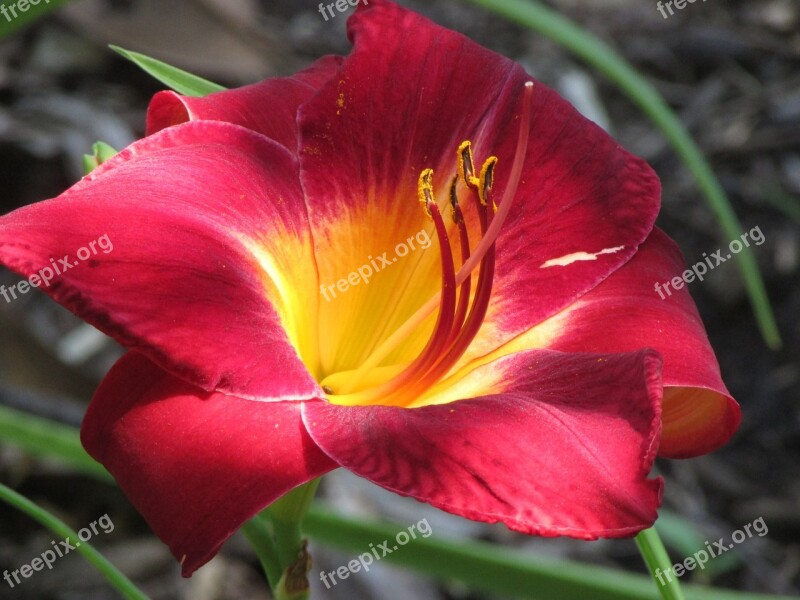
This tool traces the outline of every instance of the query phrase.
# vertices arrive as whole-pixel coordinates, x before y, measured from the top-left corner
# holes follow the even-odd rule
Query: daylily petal
[[[462,140],[472,140],[477,161],[497,155],[496,199],[502,198],[514,158],[524,82],[532,79],[515,63],[392,3],[375,0],[348,21],[354,49],[335,78],[300,109],[301,170],[318,257],[321,284],[334,283],[385,251],[392,262],[395,246],[419,230],[433,230],[417,202],[417,175],[428,166],[434,168],[434,187],[441,203],[447,202],[449,184],[456,170],[456,150]],[[471,357],[486,354],[507,340],[561,310],[629,260],[651,229],[659,206],[659,182],[649,166],[621,149],[616,142],[547,87],[537,83],[534,90],[529,144],[520,187],[498,243],[496,282],[488,322],[471,346]],[[386,292],[378,293],[362,284],[347,291],[346,298],[320,304],[324,321],[330,323],[323,335],[323,371],[327,374],[357,367],[378,343],[401,324],[438,289],[438,252],[416,252],[374,275],[372,283]],[[433,316],[404,349],[418,350],[432,328]],[[356,348],[348,344],[346,332],[363,331]],[[411,360],[413,353],[391,355],[386,364]],[[570,262],[569,266],[542,269],[550,262]],[[403,65],[401,78],[396,76],[397,65]]]
[[[139,350],[163,368],[207,390],[217,390],[259,399],[302,399],[322,393],[294,348],[307,353],[306,364],[313,366],[316,345],[310,339],[318,297],[314,284],[316,277],[302,194],[297,180],[296,161],[284,148],[256,133],[234,125],[211,121],[190,123],[171,128],[137,142],[57,198],[25,207],[0,218],[0,262],[27,277],[52,264],[50,259],[68,255],[74,265],[43,291],[130,349]],[[109,254],[97,253],[85,262],[75,261],[76,251],[106,234],[114,247]]]
[[[337,56],[326,56],[316,61],[308,68],[289,77],[267,79],[258,83],[200,97],[183,96],[171,91],[160,92],[152,98],[147,115],[147,135],[152,134],[164,128],[191,120],[219,120],[243,126],[273,139],[293,152],[297,153],[298,135],[296,116],[299,105],[306,101],[328,80],[333,77],[341,64],[342,58]]]
[[[96,393],[83,422],[81,437],[86,450],[107,468],[153,530],[167,545],[182,565],[184,576],[188,576],[215,555],[223,543],[247,520],[288,491],[335,468],[335,464],[316,447],[306,432],[300,416],[300,402],[260,403],[218,393],[206,393],[168,374],[139,353],[129,353],[114,366]]]
[[[545,350],[518,353],[479,368],[447,392],[454,397],[486,396],[412,409],[378,406],[345,407],[326,403],[303,403],[303,419],[312,438],[331,458],[344,467],[396,493],[413,497],[452,513],[491,523],[501,521],[514,530],[547,536],[564,535],[585,539],[628,536],[654,523],[663,485],[660,479],[646,479],[657,450],[660,422],[660,359],[651,351],[614,355],[559,353]]]
[[[560,334],[548,346],[553,349],[571,352],[624,352],[647,346],[656,349],[663,358],[664,399],[662,408],[663,428],[659,455],[671,458],[687,458],[708,453],[727,443],[738,427],[741,417],[741,411],[723,383],[716,358],[695,305],[686,287],[672,291],[662,299],[653,287],[681,276],[687,267],[678,246],[662,231],[656,228],[631,261],[557,317],[561,323]]]
[[[655,284],[669,281],[685,272],[685,262],[678,246],[663,232],[656,227],[631,260],[565,310],[534,327],[487,355],[473,360],[452,374],[449,381],[457,381],[479,366],[529,348],[544,347],[557,351],[611,353],[635,351],[644,347],[654,348],[663,358],[664,396],[662,406],[663,425],[659,456],[671,458],[687,458],[708,453],[725,444],[737,429],[741,418],[741,411],[722,381],[717,361],[694,303],[685,287],[662,300],[654,288]],[[445,388],[453,383],[446,381],[439,386]]]

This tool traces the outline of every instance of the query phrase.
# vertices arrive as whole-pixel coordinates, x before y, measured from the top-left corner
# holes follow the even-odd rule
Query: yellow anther
[[[458,148],[458,169],[459,177],[469,186],[475,188],[478,186],[479,182],[475,175],[474,165],[470,141],[468,140],[462,142]]]
[[[433,173],[433,169],[428,168],[423,170],[420,174],[418,182],[418,200],[423,206],[428,216],[431,217],[431,213],[430,204],[434,202],[433,195],[433,185],[432,181]]]
[[[482,205],[486,206],[488,202],[488,194],[492,191],[494,173],[494,169],[498,160],[496,156],[490,156],[482,165],[479,181],[479,197]],[[497,209],[494,205],[493,209]]]
[[[463,218],[462,214],[459,209],[459,205],[457,191],[458,176],[454,176],[451,182],[450,189],[450,200],[453,222],[459,225]]]

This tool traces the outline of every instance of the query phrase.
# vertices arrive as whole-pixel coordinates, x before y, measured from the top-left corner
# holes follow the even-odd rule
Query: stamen
[[[420,174],[418,182],[418,200],[425,210],[427,215],[431,217],[431,212],[430,205],[434,202],[433,197],[433,184],[432,186],[433,169],[428,168],[422,171]]]
[[[508,216],[519,186],[527,152],[530,126],[533,82],[526,82],[524,86],[517,144],[508,180],[500,202],[496,205],[490,197],[494,181],[495,156],[484,161],[479,178],[475,176],[470,141],[465,141],[458,147],[458,176],[471,189],[477,192],[478,214],[480,218],[482,238],[470,255],[465,229],[458,228],[462,243],[462,264],[448,288],[443,281],[443,289],[432,297],[377,347],[351,376],[339,394],[355,395],[349,393],[358,386],[366,374],[380,364],[400,343],[411,335],[439,305],[441,314],[424,354],[435,340],[437,347],[442,343],[440,324],[445,303],[455,302],[455,287],[468,282],[474,269],[480,264],[476,294],[466,322],[461,326],[462,304],[469,295],[462,285],[458,308],[451,323],[456,326],[449,330],[445,338],[447,349],[444,356],[434,364],[413,387],[392,398],[392,402],[398,402],[412,394],[424,391],[455,365],[477,334],[488,310],[494,274],[495,244],[505,220]],[[434,206],[431,169],[427,169],[421,173],[418,186],[419,199],[432,216]],[[451,203],[454,207],[454,222],[463,221],[463,215],[456,217],[458,204],[455,185],[451,184]],[[417,376],[422,365],[430,362],[427,356],[424,362],[417,360],[412,363]],[[336,395],[336,403],[348,403],[349,398]],[[444,252],[445,245],[440,234],[440,241]],[[466,239],[467,253],[463,252]]]
[[[458,176],[454,176],[451,182],[449,194],[452,213],[451,214],[454,223],[456,224],[463,223],[463,216],[459,207],[457,190]]]
[[[479,179],[479,197],[482,205],[486,206],[488,203],[487,196],[491,191],[493,184],[494,169],[498,160],[496,156],[492,156],[483,163]],[[492,208],[496,211],[496,206]]]
[[[469,187],[475,179],[474,176],[474,165],[471,148],[471,142],[468,140],[461,143],[458,149],[458,177]]]
[[[447,341],[447,347],[449,347],[458,335],[459,330],[463,327],[466,316],[469,303],[471,288],[471,276],[465,279],[460,288],[458,302],[452,331]],[[462,265],[468,260],[470,255],[469,238],[465,222],[456,197],[456,203],[454,207],[454,221],[458,227],[460,240],[461,263]]]
[[[336,398],[338,404],[361,405],[376,401],[386,405],[402,399],[394,393],[421,376],[432,366],[447,347],[454,326],[456,301],[455,266],[447,230],[437,204],[431,200],[426,204],[426,209],[434,222],[441,253],[442,283],[442,292],[440,298],[440,310],[434,330],[425,347],[415,360],[389,381],[364,391],[353,393],[345,393],[342,389]],[[420,181],[424,178],[421,174]]]

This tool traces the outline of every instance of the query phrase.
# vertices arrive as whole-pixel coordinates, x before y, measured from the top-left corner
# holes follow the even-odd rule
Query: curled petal
[[[694,303],[685,285],[681,282],[681,289],[664,288],[664,284],[674,279],[681,280],[686,267],[684,259],[676,244],[659,229],[655,229],[632,260],[559,316],[559,333],[548,346],[553,349],[571,352],[624,352],[647,346],[656,349],[663,358],[664,399],[663,404],[663,429],[659,455],[671,458],[686,458],[708,453],[727,443],[738,427],[741,417],[740,409],[722,381],[717,361]]]
[[[650,351],[616,355],[572,354],[528,350],[481,367],[443,393],[442,404],[413,409],[379,406],[344,407],[326,403],[303,403],[303,417],[310,435],[323,451],[342,466],[394,492],[424,501],[444,510],[475,520],[504,523],[516,531],[547,536],[565,535],[583,539],[630,536],[654,523],[662,489],[662,480],[646,478],[656,454],[660,427],[660,359]]]
[[[184,96],[171,91],[160,92],[153,97],[147,112],[147,130],[148,136],[167,127],[191,120],[219,120],[249,128],[270,138],[296,153],[298,142],[298,132],[296,117],[298,107],[315,93],[322,84],[335,75],[342,59],[337,56],[327,56],[317,61],[307,69],[289,77],[267,79],[254,84],[199,97]]]
[[[315,445],[305,431],[297,402],[256,402],[218,393],[206,393],[166,373],[140,354],[130,352],[117,363],[100,386],[85,417],[81,433],[82,441],[88,452],[108,469],[153,530],[169,547],[182,566],[184,576],[188,576],[214,556],[224,542],[246,521],[265,507],[294,488],[329,471],[336,466]]]

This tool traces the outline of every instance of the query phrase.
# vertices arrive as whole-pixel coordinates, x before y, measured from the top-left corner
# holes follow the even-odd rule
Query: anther
[[[482,205],[485,206],[488,204],[488,196],[491,192],[493,186],[494,170],[498,159],[494,156],[490,156],[483,164],[479,178],[479,197]],[[496,210],[496,206],[492,208]]]
[[[428,217],[432,217],[430,205],[434,202],[433,197],[433,186],[432,181],[433,173],[433,169],[427,168],[420,173],[418,184],[418,199],[424,208]]]
[[[464,181],[467,186],[474,188],[478,186],[478,181],[474,174],[475,172],[470,140],[466,140],[459,145],[458,152],[458,169],[459,177]]]
[[[453,222],[457,225],[463,223],[463,216],[459,206],[457,190],[458,176],[454,176],[451,182],[449,193]]]

